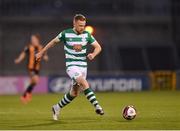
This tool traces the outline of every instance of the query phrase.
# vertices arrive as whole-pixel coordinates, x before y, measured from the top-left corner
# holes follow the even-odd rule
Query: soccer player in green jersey
[[[64,95],[64,97],[56,104],[52,107],[53,115],[53,119],[58,121],[58,117],[62,108],[68,104],[76,97],[77,97],[81,90],[82,90],[87,98],[90,102],[95,108],[96,113],[101,115],[105,114],[102,108],[99,104],[94,93],[90,87],[86,79],[87,71],[87,66],[86,57],[90,60],[93,60],[101,51],[101,47],[97,41],[95,39],[89,32],[85,31],[86,22],[86,18],[82,15],[78,14],[74,16],[73,23],[73,28],[67,29],[61,32],[58,36],[53,39],[37,54],[36,55],[36,60],[40,60],[47,50],[55,45],[60,42],[64,43],[65,58],[66,64],[66,71],[69,76],[72,80],[72,87],[68,93]],[[94,47],[94,51],[93,52],[86,55],[87,45],[88,43]]]

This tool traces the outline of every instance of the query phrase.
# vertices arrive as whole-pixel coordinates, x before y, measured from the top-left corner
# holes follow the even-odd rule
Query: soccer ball
[[[136,110],[133,106],[129,105],[130,106],[126,106],[123,110],[123,117],[127,120],[131,120],[135,118],[136,116]]]

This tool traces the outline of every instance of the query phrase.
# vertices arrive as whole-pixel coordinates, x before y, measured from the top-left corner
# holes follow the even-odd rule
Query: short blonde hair
[[[80,20],[81,21],[86,21],[86,17],[84,15],[80,14],[76,14],[74,17],[74,21]]]

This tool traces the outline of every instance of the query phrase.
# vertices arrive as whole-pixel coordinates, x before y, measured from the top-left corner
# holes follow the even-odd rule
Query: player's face
[[[85,29],[86,21],[76,20],[78,21],[74,21],[74,27],[77,32],[81,34],[82,34]]]
[[[39,40],[36,36],[32,35],[31,38],[31,44],[34,46],[38,46],[39,44]]]

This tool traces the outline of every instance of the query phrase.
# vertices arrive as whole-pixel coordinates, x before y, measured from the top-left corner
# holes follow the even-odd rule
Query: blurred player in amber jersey
[[[35,54],[41,50],[42,48],[42,46],[40,40],[40,35],[38,34],[32,34],[30,40],[30,42],[28,44],[20,54],[18,58],[14,60],[15,64],[18,64],[22,62],[25,58],[26,56],[27,58],[27,69],[29,74],[30,80],[30,82],[27,88],[21,97],[21,101],[24,103],[29,103],[27,102],[31,101],[32,97],[32,91],[35,85],[38,83],[39,79],[40,63],[41,62],[37,62],[35,58]],[[48,57],[46,53],[43,58],[46,61],[48,61]]]

